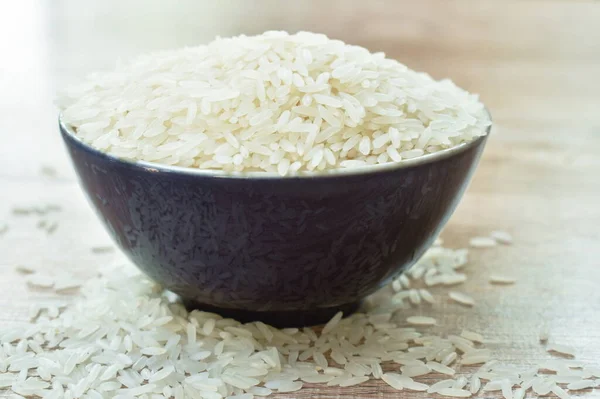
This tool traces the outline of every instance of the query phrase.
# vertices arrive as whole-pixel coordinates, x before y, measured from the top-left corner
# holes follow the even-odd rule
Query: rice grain
[[[489,248],[494,247],[497,245],[495,240],[493,238],[487,237],[474,237],[469,240],[469,245],[473,248]]]
[[[462,389],[450,388],[443,388],[439,390],[436,393],[443,396],[454,397],[468,397],[472,396],[471,392],[467,390]]]
[[[421,316],[411,316],[406,319],[407,322],[412,325],[428,326],[437,324],[436,323],[436,319],[435,319],[431,317]]]
[[[449,297],[454,301],[462,305],[469,306],[474,306],[475,302],[475,300],[471,297],[463,293],[455,291],[451,291],[450,293],[449,291]]]
[[[99,150],[127,160],[140,160],[162,164],[229,172],[253,172],[277,174],[282,176],[363,167],[414,158],[469,142],[485,134],[490,122],[487,112],[477,98],[447,81],[436,81],[426,74],[413,71],[396,61],[318,34],[308,33],[267,32],[261,35],[219,38],[206,45],[143,55],[109,72],[95,74],[80,84],[67,88],[61,99],[62,119],[83,141]]]
[[[506,284],[506,285],[510,284],[514,284],[516,281],[516,279],[512,277],[507,276],[495,275],[491,275],[489,279],[490,283],[495,284]]]

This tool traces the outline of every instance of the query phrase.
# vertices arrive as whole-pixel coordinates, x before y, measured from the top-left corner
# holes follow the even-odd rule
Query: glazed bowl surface
[[[362,300],[415,262],[432,243],[458,204],[476,167],[488,135],[466,144],[433,154],[395,164],[323,174],[282,177],[261,173],[238,175],[122,160],[97,150],[82,142],[72,129],[59,120],[60,130],[83,189],[112,237],[128,257],[151,278],[182,297],[187,306],[213,311],[245,321],[259,320],[279,326],[297,326],[323,323],[339,310],[348,313],[356,309]]]

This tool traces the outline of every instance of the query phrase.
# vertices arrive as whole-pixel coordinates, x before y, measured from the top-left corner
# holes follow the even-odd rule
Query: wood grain
[[[502,228],[515,234],[514,246],[471,251],[470,279],[463,289],[478,300],[472,311],[444,301],[430,311],[440,322],[434,331],[457,331],[466,326],[499,342],[491,346],[500,359],[524,365],[550,357],[536,339],[541,325],[548,325],[553,341],[575,346],[580,359],[597,363],[600,358],[600,322],[598,318],[600,260],[600,156],[600,3],[588,1],[410,1],[374,0],[281,2],[277,1],[165,2],[157,1],[40,1],[4,2],[0,7],[0,131],[4,145],[0,147],[0,228],[6,223],[11,229],[0,238],[0,324],[25,322],[28,305],[35,302],[64,300],[48,293],[29,291],[13,266],[23,263],[56,271],[66,269],[82,275],[93,275],[95,267],[111,256],[92,254],[89,248],[109,242],[78,188],[58,135],[53,100],[56,90],[77,77],[99,68],[110,67],[118,57],[126,58],[139,52],[207,42],[216,34],[256,33],[269,29],[312,30],[387,53],[413,68],[424,70],[439,78],[449,77],[468,90],[479,92],[494,116],[495,128],[474,181],[443,235],[449,245],[463,246],[471,236]],[[414,398],[430,397],[419,393],[396,392],[377,380],[350,389],[312,386],[281,398]],[[54,218],[61,223],[56,233],[50,236],[35,227],[39,218],[11,215],[11,208],[17,204],[33,205],[59,203],[65,210]],[[508,287],[489,286],[487,276],[495,271],[518,277],[518,283]],[[56,179],[40,176],[41,165],[52,165],[59,171]],[[599,392],[587,392],[585,397],[599,397]],[[420,312],[412,309],[401,317]]]

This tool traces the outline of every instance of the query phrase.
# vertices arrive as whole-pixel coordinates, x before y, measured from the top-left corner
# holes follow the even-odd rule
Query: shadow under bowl
[[[109,232],[127,256],[151,278],[182,297],[186,306],[214,312],[243,321],[260,320],[276,326],[300,326],[324,323],[340,309],[347,314],[355,310],[363,299],[413,264],[432,243],[458,204],[482,153],[488,135],[460,146],[412,160],[364,169],[295,177],[282,177],[266,174],[236,175],[142,162],[129,162],[101,152],[82,142],[70,127],[59,121],[61,133],[84,190]]]

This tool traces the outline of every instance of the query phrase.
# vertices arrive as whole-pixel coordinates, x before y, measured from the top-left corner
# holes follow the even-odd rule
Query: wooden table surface
[[[501,228],[515,235],[514,246],[472,251],[469,282],[462,289],[476,298],[477,304],[471,311],[451,303],[440,303],[430,312],[439,319],[439,330],[455,331],[467,326],[499,342],[491,346],[500,359],[518,364],[534,363],[549,356],[537,340],[541,324],[549,327],[552,341],[576,347],[579,360],[600,362],[600,124],[600,2],[570,0],[558,1],[383,1],[190,1],[45,1],[27,0],[19,2],[3,2],[0,8],[0,130],[0,232],[4,223],[10,227],[0,238],[0,325],[25,322],[30,303],[63,300],[44,292],[30,292],[14,268],[17,263],[55,271],[70,270],[82,275],[92,275],[96,266],[107,259],[91,252],[90,247],[110,242],[81,193],[58,134],[53,96],[56,90],[88,72],[112,66],[117,58],[155,49],[162,49],[207,42],[217,34],[258,33],[267,29],[313,30],[385,53],[415,69],[427,71],[437,78],[449,77],[468,90],[480,93],[495,119],[495,128],[474,180],[443,235],[448,245],[465,246],[470,237]],[[352,388],[309,388],[284,397],[294,398],[405,397],[425,398],[431,395],[393,391],[378,380]],[[36,227],[40,217],[12,215],[12,207],[60,203],[64,211],[48,216],[49,222],[59,221],[58,230],[51,236]],[[488,285],[487,278],[495,270],[519,278],[516,285],[501,288]],[[59,173],[54,179],[39,172],[44,165],[52,165]],[[600,398],[599,389],[581,395]]]

